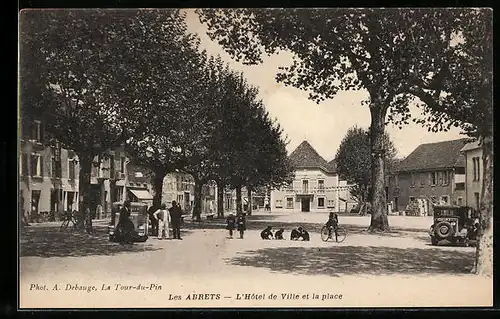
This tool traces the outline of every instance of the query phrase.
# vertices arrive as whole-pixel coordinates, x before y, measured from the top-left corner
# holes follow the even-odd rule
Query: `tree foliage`
[[[46,122],[46,130],[67,148],[75,150],[80,160],[80,194],[83,198],[84,207],[88,206],[87,193],[90,183],[91,162],[95,156],[121,145],[131,136],[152,123],[151,119],[159,112],[174,113],[170,110],[183,98],[180,83],[186,76],[180,65],[188,66],[191,61],[183,56],[194,39],[185,34],[186,28],[183,16],[176,10],[52,10],[22,11],[21,20],[21,64],[21,110],[24,116],[36,114],[43,115]]]
[[[371,174],[370,163],[371,157],[370,140],[370,136],[368,131],[360,127],[354,126],[349,129],[341,142],[335,157],[335,160],[339,174],[349,182],[355,184],[351,189],[351,194],[360,201],[364,202],[367,198],[367,191],[371,183]],[[397,151],[388,134],[384,133],[384,161],[386,166],[391,165],[395,158]]]

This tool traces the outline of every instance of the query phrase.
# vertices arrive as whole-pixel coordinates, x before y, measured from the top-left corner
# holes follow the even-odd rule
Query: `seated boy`
[[[272,230],[271,232],[272,227],[271,226],[267,226],[261,233],[261,238],[265,240],[269,240],[272,239],[273,235]]]

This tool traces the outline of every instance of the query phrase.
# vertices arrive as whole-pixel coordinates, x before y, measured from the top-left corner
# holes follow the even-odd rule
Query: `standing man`
[[[183,240],[180,236],[180,227],[181,221],[182,211],[180,207],[175,200],[173,201],[172,202],[172,206],[169,210],[171,219],[173,233],[173,237],[174,239]]]
[[[170,217],[166,208],[166,204],[162,204],[160,209],[159,209],[153,214],[155,219],[158,221],[158,234],[157,238],[161,240],[162,238],[163,240],[163,229],[165,232],[165,237],[170,240],[170,230],[169,232],[170,224]]]

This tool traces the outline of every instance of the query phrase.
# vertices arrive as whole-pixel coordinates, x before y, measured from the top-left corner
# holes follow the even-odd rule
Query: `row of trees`
[[[294,62],[276,75],[278,81],[310,92],[310,98],[318,102],[334,96],[340,90],[360,89],[368,91],[369,97],[365,102],[371,114],[370,138],[371,150],[372,215],[370,230],[389,230],[384,184],[384,145],[383,140],[386,122],[390,121],[401,126],[408,123],[411,118],[409,104],[417,102],[428,116],[413,120],[426,126],[433,131],[447,130],[451,125],[463,128],[469,136],[479,139],[483,149],[484,175],[480,209],[481,235],[477,250],[476,272],[492,275],[492,224],[493,220],[492,183],[493,144],[492,133],[492,56],[492,9],[367,9],[274,9],[270,10],[254,9],[220,10],[208,9],[198,10],[200,20],[207,25],[209,36],[223,46],[232,57],[247,64],[261,63],[263,54],[272,54],[281,50],[292,51]]]
[[[154,204],[160,204],[164,176],[170,172],[181,170],[192,175],[195,181],[195,199],[194,214],[199,218],[201,211],[201,186],[210,180],[216,180],[220,190],[227,186],[241,190],[242,185],[250,189],[265,185],[279,185],[290,181],[292,171],[286,155],[286,145],[281,128],[271,119],[257,96],[257,89],[249,85],[241,75],[231,70],[218,58],[211,57],[200,50],[198,38],[188,33],[184,15],[177,10],[42,10],[44,11],[22,11],[20,25],[20,57],[21,111],[23,117],[43,116],[47,132],[64,147],[74,150],[80,161],[79,193],[83,210],[89,207],[90,171],[95,156],[105,159],[108,152],[123,145],[134,161],[151,172],[155,191]]]

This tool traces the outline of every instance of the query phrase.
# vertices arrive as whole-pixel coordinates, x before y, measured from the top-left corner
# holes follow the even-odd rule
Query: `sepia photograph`
[[[91,9],[24,9],[19,12],[18,97],[18,306],[20,310],[44,309],[169,308],[324,308],[493,307],[493,10],[489,8],[207,8]]]

